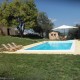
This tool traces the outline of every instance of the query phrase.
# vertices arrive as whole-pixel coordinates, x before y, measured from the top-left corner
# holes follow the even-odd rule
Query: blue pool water
[[[36,46],[26,49],[27,50],[70,50],[72,45],[72,42],[66,42],[64,43],[60,42],[62,43],[58,42],[60,43],[55,43],[51,41],[52,42],[48,41],[50,42],[46,42],[42,44],[40,44]]]

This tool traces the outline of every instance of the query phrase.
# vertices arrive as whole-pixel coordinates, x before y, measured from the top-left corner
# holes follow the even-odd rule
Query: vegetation
[[[21,36],[23,36],[24,29],[27,28],[32,28],[39,33],[42,32],[43,34],[43,32],[47,33],[51,28],[52,30],[52,25],[53,27],[52,22],[47,18],[49,17],[42,12],[40,14],[37,8],[36,7],[36,3],[35,5],[34,0],[12,0],[10,3],[8,0],[4,0],[6,1],[1,4],[0,5],[0,26],[11,27],[16,26],[17,27],[19,31]],[[25,28],[23,28],[23,26],[24,24]],[[20,28],[21,26],[22,28]]]
[[[27,45],[41,41],[45,40],[43,39],[39,39],[31,38],[33,39],[29,38],[23,38],[17,37],[5,36],[0,36],[0,47],[1,45],[1,44],[5,44],[9,43],[14,42],[18,44]]]
[[[78,55],[56,55],[51,54],[47,55],[49,54],[44,55],[46,54],[41,54],[41,55],[34,53],[36,54],[10,54],[0,53],[0,79],[5,79],[10,80],[8,79],[15,80],[79,80],[80,78],[80,56]],[[43,39],[38,39],[22,38],[15,37],[5,36],[0,36],[0,46],[3,43],[7,44],[8,43],[14,42],[18,44],[26,45],[34,43],[38,41],[43,41]]]
[[[80,24],[76,24],[75,26],[79,28],[75,29],[73,29],[69,30],[68,35],[70,39],[80,39]]]
[[[33,0],[14,0],[10,2],[7,1],[3,3],[0,7],[0,24],[2,24],[6,26],[10,27],[14,25],[18,25],[19,23],[18,24],[18,19],[19,19],[25,22],[26,27],[32,27],[36,25],[37,11],[36,5],[35,5]]]
[[[37,20],[38,26],[41,31],[39,32],[41,32],[43,37],[48,37],[48,33],[50,32],[54,25],[51,20],[47,17],[46,13],[42,12],[39,12],[38,15]]]
[[[0,7],[0,25],[3,26],[1,25],[8,27],[17,26],[21,26],[19,25],[23,22],[25,25],[25,27],[30,28],[34,27],[35,26],[36,26],[37,12],[37,10],[36,5],[35,5],[33,0],[14,0],[10,2],[7,1],[9,0],[6,0]],[[22,30],[18,28],[21,36],[23,35],[24,30]]]
[[[7,79],[11,78],[13,80],[13,79],[16,80],[79,80],[80,78],[80,56],[76,55],[46,55],[42,54],[42,55],[37,54],[39,55],[35,54],[6,54],[2,53],[4,54],[0,54],[0,78],[7,78]]]

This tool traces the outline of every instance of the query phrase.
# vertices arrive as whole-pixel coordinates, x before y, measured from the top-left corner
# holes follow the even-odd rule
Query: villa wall
[[[49,39],[51,40],[55,40],[59,39],[59,35],[58,32],[50,32],[49,35]]]
[[[9,28],[9,35],[18,35],[18,30],[15,30],[15,28]]]
[[[0,27],[0,35],[5,35],[3,36],[12,35],[18,35],[18,31],[16,30],[14,29],[16,28],[10,28],[4,27]]]
[[[0,27],[0,35],[8,35],[7,30],[7,28],[5,27]]]

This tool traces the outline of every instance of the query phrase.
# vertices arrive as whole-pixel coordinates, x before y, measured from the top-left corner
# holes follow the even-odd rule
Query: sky
[[[80,24],[80,0],[35,0],[36,5],[38,9],[42,12],[45,12],[47,14],[48,18],[50,18],[54,23],[56,27],[57,25],[57,27],[62,25],[66,25],[73,26],[77,24]]]
[[[55,26],[57,26],[57,27],[62,25],[66,25],[73,26],[77,24],[80,24],[80,0],[35,0],[35,5],[36,3],[37,9],[41,12],[45,12],[47,14],[48,18],[52,20]],[[0,0],[0,2],[3,2],[5,0]]]

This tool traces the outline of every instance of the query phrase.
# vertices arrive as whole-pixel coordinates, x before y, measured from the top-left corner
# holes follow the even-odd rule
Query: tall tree
[[[80,25],[78,24],[77,24],[74,26],[79,28],[75,29],[70,29],[68,33],[69,39],[80,39]]]
[[[76,31],[78,32],[75,34],[77,34],[77,38],[80,39],[80,24],[76,24],[76,27],[78,27]]]
[[[49,31],[53,28],[54,24],[52,22],[48,17],[46,14],[47,13],[41,12],[39,12],[38,15],[37,19],[38,27],[40,27],[42,31],[43,37],[48,37],[48,35]]]
[[[25,27],[30,28],[34,27],[35,26],[36,26],[37,13],[37,9],[35,4],[33,0],[13,0],[10,2],[6,1],[0,5],[0,24],[4,24],[4,26],[11,27],[14,25],[19,26],[20,24],[19,20],[23,21],[25,23]],[[21,34],[23,34],[22,32]]]

